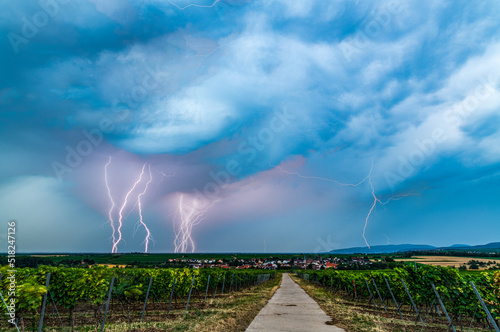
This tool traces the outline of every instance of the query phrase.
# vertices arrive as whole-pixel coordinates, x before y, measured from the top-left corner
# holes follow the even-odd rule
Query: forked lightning
[[[108,174],[108,168],[111,163],[112,158],[110,156],[104,170],[105,182],[107,193],[111,203],[108,213],[108,220],[112,229],[112,246],[111,253],[117,253],[119,243],[123,240],[121,231],[124,220],[124,214],[125,210],[130,203],[130,199],[133,195],[139,185],[143,182],[143,178],[146,170],[146,165],[148,168],[149,180],[145,183],[143,191],[136,195],[136,204],[138,208],[139,220],[140,223],[144,228],[146,232],[145,242],[145,252],[148,252],[149,242],[152,238],[151,233],[149,229],[144,221],[142,213],[142,198],[146,193],[150,184],[153,179],[150,165],[146,163],[143,165],[140,173],[137,179],[133,184],[130,190],[126,192],[123,202],[119,209],[117,218],[114,217],[114,212],[117,205],[111,191]]]

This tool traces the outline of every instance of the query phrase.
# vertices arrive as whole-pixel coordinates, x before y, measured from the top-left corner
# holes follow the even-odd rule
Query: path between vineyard
[[[265,331],[331,331],[341,332],[346,330],[331,325],[331,320],[315,301],[298,285],[292,280],[288,274],[283,274],[283,278],[280,286],[268,303],[258,314],[247,329],[246,332]]]

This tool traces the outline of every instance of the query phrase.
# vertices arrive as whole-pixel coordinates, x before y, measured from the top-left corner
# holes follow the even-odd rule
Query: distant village
[[[41,265],[75,267],[88,268],[95,265],[107,266],[111,268],[193,268],[195,269],[206,268],[239,269],[258,269],[277,270],[306,269],[322,270],[326,269],[347,270],[365,270],[395,268],[405,263],[395,261],[389,257],[382,259],[369,261],[371,260],[365,256],[322,257],[318,256],[314,257],[272,257],[274,256],[264,257],[239,258],[236,256],[227,256],[223,258],[193,258],[182,256],[175,258],[164,258],[164,260],[155,260],[131,259],[129,261],[117,260],[123,255],[116,255],[104,262],[97,261],[98,256],[87,255],[83,257],[61,257],[61,260],[55,260],[59,257],[33,255],[35,256],[25,256],[19,257],[16,261],[19,267],[36,267]],[[6,264],[0,256],[0,264]]]
[[[177,258],[168,260],[170,264],[180,264],[189,266],[191,268],[223,268],[248,269],[252,268],[273,270],[278,269],[290,269],[294,268],[299,269],[312,269],[316,270],[327,269],[337,269],[341,266],[351,266],[355,265],[360,266],[365,266],[373,263],[368,258],[362,257],[339,258],[335,257],[331,258],[312,259],[306,258],[302,259],[278,260],[258,258],[244,259],[236,259],[229,261],[225,260],[195,259],[183,258],[179,259]]]

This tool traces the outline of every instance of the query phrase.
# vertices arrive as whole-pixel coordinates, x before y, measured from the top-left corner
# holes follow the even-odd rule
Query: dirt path
[[[290,278],[288,274],[283,274],[282,284],[271,299],[255,318],[246,331],[248,332],[261,331],[326,331],[332,331],[341,332],[345,330],[331,325],[331,320],[314,300]]]

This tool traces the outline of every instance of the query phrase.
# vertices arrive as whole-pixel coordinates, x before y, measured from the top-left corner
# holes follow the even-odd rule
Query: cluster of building
[[[293,268],[302,269],[313,269],[317,270],[330,268],[337,269],[340,264],[346,264],[350,265],[354,264],[361,265],[368,265],[372,263],[368,259],[363,257],[357,257],[343,258],[332,257],[328,258],[320,258],[314,259],[310,258],[296,259],[274,259],[258,258],[244,259],[224,260],[197,259],[181,258],[169,259],[169,263],[178,263],[185,264],[191,268],[224,268],[247,269],[251,268],[262,269],[289,269]]]
[[[326,269],[331,269],[329,268],[337,269],[341,264],[350,265],[367,265],[372,264],[368,258],[360,257],[349,257],[344,258],[330,257],[331,258],[313,259],[308,259],[298,260],[294,261],[294,267],[298,267],[302,269],[313,269],[317,270]]]

